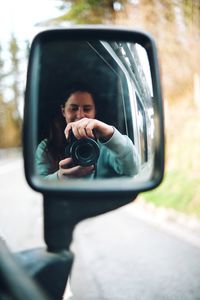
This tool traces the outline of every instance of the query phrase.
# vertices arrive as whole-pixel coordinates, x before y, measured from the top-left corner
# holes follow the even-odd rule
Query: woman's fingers
[[[70,157],[68,158],[66,158],[60,161],[59,164],[59,168],[63,168],[64,169],[69,167],[73,162],[72,158]]]
[[[91,138],[95,138],[94,133],[94,132],[96,125],[96,120],[90,120],[87,124],[85,128],[85,129],[87,136]]]
[[[76,166],[72,168],[71,168],[68,173],[69,174],[65,174],[71,177],[77,178],[78,177],[82,177],[91,173],[94,171],[94,166],[80,167],[82,166]]]
[[[75,178],[82,177],[91,173],[94,171],[94,167],[93,165],[91,166],[83,167],[78,165],[73,167],[71,166],[73,162],[72,158],[68,158],[61,160],[59,163],[58,177],[61,179],[62,178],[68,177],[69,178]]]
[[[69,133],[72,128],[72,124],[74,123],[71,123],[67,124],[67,125],[64,131],[64,133],[67,140],[69,137]]]
[[[64,132],[67,139],[69,138],[69,133],[71,129],[74,135],[77,139],[84,138],[86,138],[91,137],[89,138],[94,138],[94,135],[92,131],[95,126],[95,121],[97,120],[92,119],[84,118],[80,120],[75,122],[69,123],[66,127]]]
[[[94,133],[95,130],[96,137],[99,138],[110,139],[113,134],[114,130],[113,127],[105,123],[98,120],[94,119],[83,118],[83,119],[73,122],[70,123],[66,126],[65,133],[66,138],[68,139],[70,130],[72,130],[74,135],[77,139],[84,138],[95,138]]]
[[[80,166],[76,166],[68,169],[67,168],[63,169],[59,169],[60,176],[58,177],[61,178],[80,178],[86,175],[91,174],[94,170],[94,166],[90,166],[84,167]]]

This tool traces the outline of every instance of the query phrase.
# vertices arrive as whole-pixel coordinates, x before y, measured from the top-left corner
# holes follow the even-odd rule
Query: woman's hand
[[[70,130],[72,130],[74,135],[77,139],[84,138],[93,138],[104,139],[105,141],[109,140],[112,136],[114,132],[114,131],[113,127],[96,119],[82,118],[83,119],[67,124],[67,125],[64,132],[67,139],[68,139]],[[95,131],[95,135],[94,137],[94,133]]]
[[[59,169],[57,173],[59,179],[63,179],[67,177],[70,178],[77,178],[85,176],[92,173],[94,170],[94,165],[85,167],[79,166],[71,167],[71,166],[73,162],[72,158],[67,158],[62,160],[59,163]]]

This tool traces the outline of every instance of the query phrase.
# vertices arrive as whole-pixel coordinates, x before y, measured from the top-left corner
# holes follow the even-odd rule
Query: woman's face
[[[86,117],[87,118],[95,119],[96,111],[94,101],[90,93],[86,92],[81,92],[77,91],[70,95],[70,97],[66,100],[65,105],[61,107],[62,113],[65,119],[67,124],[71,122],[74,122]]]

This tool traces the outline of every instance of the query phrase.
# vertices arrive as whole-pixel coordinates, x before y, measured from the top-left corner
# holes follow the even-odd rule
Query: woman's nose
[[[77,112],[77,119],[79,119],[79,120],[85,117],[84,110],[81,108],[79,108]]]

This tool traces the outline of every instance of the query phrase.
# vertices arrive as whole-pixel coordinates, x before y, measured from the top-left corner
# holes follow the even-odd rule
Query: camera
[[[78,165],[83,166],[88,166],[96,164],[98,160],[100,152],[99,146],[96,140],[97,139],[87,138],[76,139],[71,129],[68,140],[68,143],[65,149],[65,155],[68,157],[72,157],[73,162],[74,166]]]

